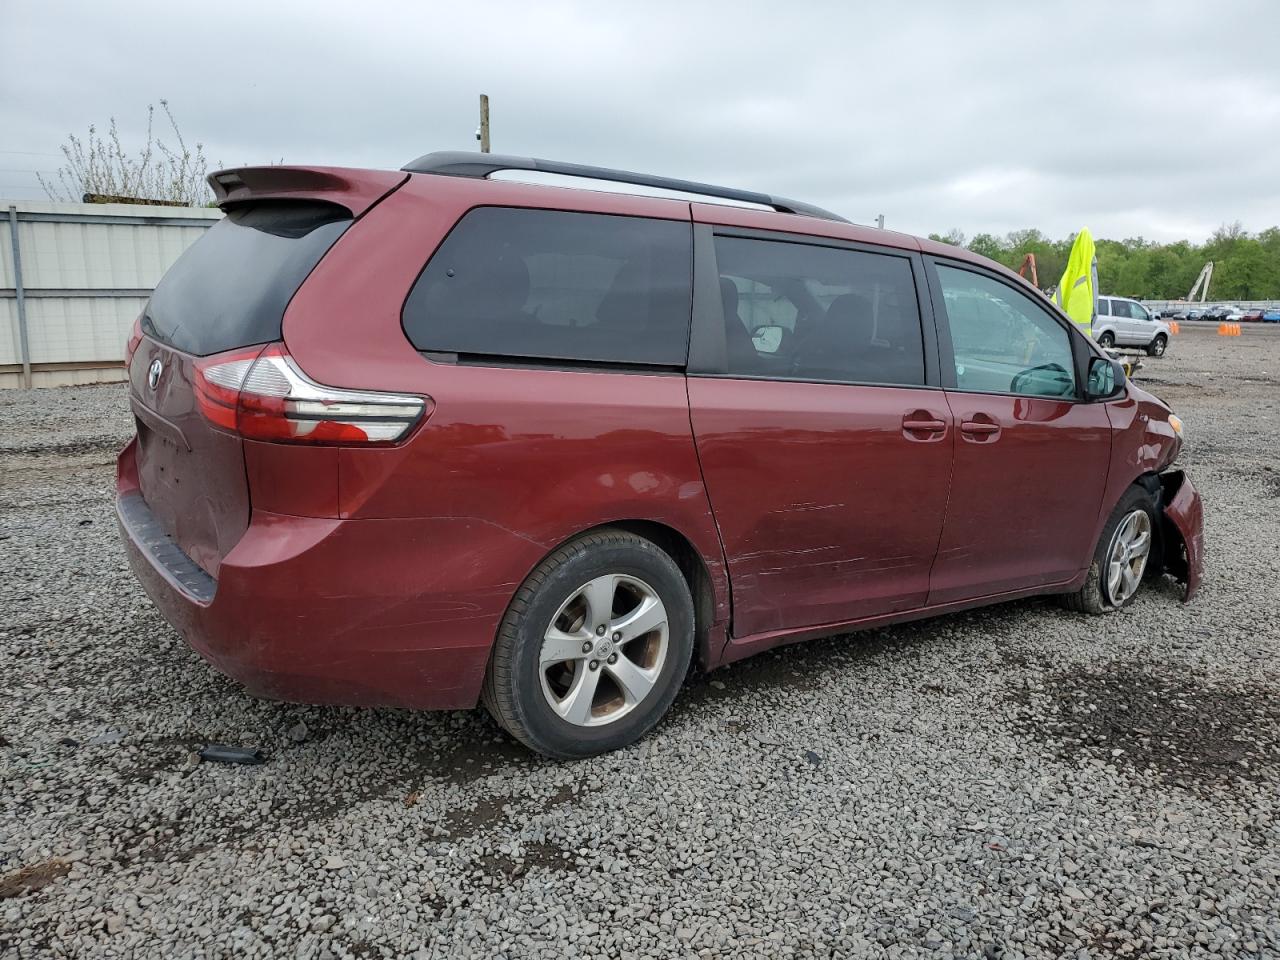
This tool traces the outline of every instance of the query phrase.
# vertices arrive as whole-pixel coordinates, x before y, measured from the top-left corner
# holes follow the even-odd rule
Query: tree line
[[[1238,222],[1220,227],[1204,245],[1183,241],[1164,244],[1147,241],[1140,237],[1120,241],[1095,238],[1100,293],[1150,300],[1171,300],[1185,298],[1207,260],[1215,263],[1209,294],[1210,300],[1257,300],[1280,299],[1280,227],[1272,227],[1252,235]],[[1035,253],[1040,286],[1047,289],[1056,285],[1066,265],[1074,235],[1062,240],[1051,240],[1035,228],[1010,232],[1001,238],[983,232],[968,240],[958,229],[945,234],[930,234],[930,238],[965,247],[1017,271],[1027,253]]]

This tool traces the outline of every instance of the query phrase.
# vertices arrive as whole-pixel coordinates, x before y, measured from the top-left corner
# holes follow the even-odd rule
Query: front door
[[[942,390],[927,385],[925,351],[919,291],[923,291],[922,261],[903,252],[717,234],[714,241],[715,270],[708,285],[719,289],[714,315],[694,319],[723,333],[720,363],[688,378],[691,418],[703,472],[730,571],[734,638],[800,627],[830,624],[923,606],[946,506],[952,458],[952,422]]]
[[[1131,323],[1132,333],[1132,343],[1137,346],[1146,347],[1155,337],[1155,320],[1151,312],[1141,304],[1134,302],[1128,304],[1133,319]]]
[[[994,275],[965,265],[936,261],[934,301],[938,309],[942,371],[957,435],[950,503],[931,580],[930,604],[977,598],[1071,579],[1088,565],[1110,457],[1111,430],[1104,404],[1082,402],[1069,327],[1031,294]]]

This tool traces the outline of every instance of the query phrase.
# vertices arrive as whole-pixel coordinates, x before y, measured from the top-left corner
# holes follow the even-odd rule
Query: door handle
[[[903,428],[910,431],[935,432],[940,431],[945,429],[946,425],[944,421],[936,419],[926,419],[920,420],[908,419],[904,419]]]
[[[916,442],[931,442],[941,440],[946,434],[948,422],[931,411],[920,409],[905,413],[902,422],[903,435],[909,440]]]
[[[960,425],[961,435],[971,442],[989,442],[996,440],[1001,430],[999,424],[986,420],[963,420]]]

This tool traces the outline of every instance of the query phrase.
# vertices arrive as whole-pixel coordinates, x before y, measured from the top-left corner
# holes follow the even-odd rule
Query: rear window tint
[[[691,225],[686,222],[569,212],[490,207],[471,210],[441,244],[409,294],[402,313],[405,333],[418,350],[469,355],[612,363],[678,366],[686,364],[691,306]]]
[[[281,202],[260,204],[233,210],[183,253],[158,284],[144,312],[142,323],[144,333],[181,351],[201,356],[281,339],[284,308],[307,276],[352,220],[349,212],[332,204]]]

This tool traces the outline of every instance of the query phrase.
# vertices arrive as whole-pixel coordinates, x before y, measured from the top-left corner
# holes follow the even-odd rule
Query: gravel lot
[[[536,759],[506,740],[483,713],[431,714],[293,706],[254,700],[202,663],[147,604],[117,545],[111,504],[114,454],[131,430],[122,386],[0,393],[0,956],[588,957],[1108,957],[1280,956],[1280,625],[1280,328],[1227,339],[1186,324],[1168,354],[1140,375],[1184,417],[1190,434],[1184,460],[1206,498],[1209,564],[1202,596],[1182,607],[1172,586],[1146,591],[1126,613],[1089,619],[1038,600],[789,648],[689,681],[669,720],[642,744],[613,755],[568,765]],[[196,762],[191,751],[210,741],[262,746],[269,760],[256,768]]]

